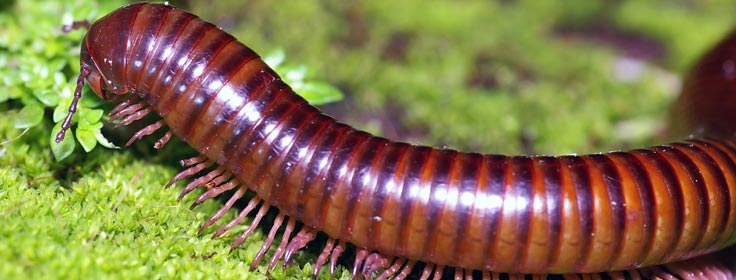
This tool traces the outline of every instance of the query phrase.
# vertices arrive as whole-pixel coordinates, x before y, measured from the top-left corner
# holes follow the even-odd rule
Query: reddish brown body
[[[410,145],[376,137],[331,119],[297,95],[250,49],[210,23],[171,6],[155,4],[134,4],[115,11],[91,25],[82,45],[82,72],[80,86],[85,78],[100,96],[106,99],[131,92],[133,96],[115,109],[112,116],[124,125],[154,111],[164,119],[135,134],[134,141],[165,125],[204,156],[183,162],[188,168],[171,181],[195,174],[216,163],[216,168],[185,187],[184,195],[201,184],[212,187],[200,197],[196,204],[230,189],[240,189],[205,226],[210,226],[250,187],[257,195],[236,220],[216,232],[217,236],[231,227],[260,204],[255,224],[270,205],[278,208],[280,213],[264,247],[268,248],[277,229],[286,221],[286,233],[270,265],[302,247],[320,230],[330,237],[317,266],[340,255],[346,241],[359,248],[354,272],[368,275],[386,268],[381,277],[405,276],[417,260],[428,263],[422,276],[439,276],[444,266],[458,268],[457,277],[473,270],[485,271],[484,276],[497,276],[496,272],[529,273],[601,273],[613,277],[629,275],[687,277],[687,273],[716,270],[726,277],[734,277],[733,259],[710,256],[685,264],[658,265],[688,259],[728,247],[736,241],[736,138],[730,137],[736,126],[704,128],[713,138],[699,138],[645,149],[582,156],[538,157],[486,155]],[[694,82],[724,55],[719,52],[693,72]],[[736,91],[717,86],[727,80],[714,78],[705,90],[726,90],[733,95]],[[736,109],[718,114],[734,120]],[[295,220],[305,225],[294,235]],[[247,238],[252,226],[235,244]],[[707,118],[688,127],[709,122]]]

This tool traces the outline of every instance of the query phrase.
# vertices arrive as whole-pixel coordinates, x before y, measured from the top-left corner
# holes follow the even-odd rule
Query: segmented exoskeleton
[[[720,64],[736,57],[736,39],[729,37],[694,69],[679,107],[685,128],[704,136],[645,149],[578,156],[509,156],[459,152],[395,142],[363,132],[331,119],[297,95],[250,49],[225,32],[191,14],[168,5],[143,3],[122,7],[90,25],[81,47],[81,71],[74,99],[57,141],[63,139],[86,80],[103,100],[124,100],[109,114],[123,126],[154,112],[163,118],[135,133],[129,144],[166,126],[170,129],[156,145],[163,146],[173,133],[201,154],[181,162],[187,168],[173,178],[169,184],[202,172],[183,189],[182,197],[201,185],[209,186],[194,205],[230,190],[236,190],[225,204],[201,229],[213,224],[251,189],[255,194],[236,218],[215,232],[218,237],[256,210],[252,225],[233,243],[235,248],[249,236],[269,208],[275,207],[279,214],[252,266],[259,263],[283,226],[284,234],[268,267],[287,260],[321,231],[330,236],[315,265],[315,276],[329,260],[331,270],[348,243],[357,246],[353,275],[404,278],[419,261],[425,263],[421,278],[440,277],[445,268],[455,268],[455,277],[470,277],[474,270],[485,278],[522,277],[526,274],[561,274],[573,278],[676,277],[735,278],[733,250],[701,256],[733,245],[736,239],[736,125],[730,125],[736,114],[735,100],[736,86]],[[715,106],[698,107],[689,99],[723,97]]]

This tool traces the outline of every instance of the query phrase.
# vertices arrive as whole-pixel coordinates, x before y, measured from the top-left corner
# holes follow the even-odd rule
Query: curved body
[[[129,92],[138,96],[175,134],[246,187],[254,191],[260,199],[309,228],[325,232],[329,237],[384,256],[470,270],[528,273],[584,273],[634,269],[687,259],[728,247],[736,241],[736,139],[719,135],[631,151],[579,156],[539,157],[488,155],[410,145],[376,137],[331,119],[297,95],[250,49],[215,26],[185,12],[166,5],[136,4],[121,8],[92,24],[82,46],[82,66],[91,72],[84,77],[101,97],[108,99]]]

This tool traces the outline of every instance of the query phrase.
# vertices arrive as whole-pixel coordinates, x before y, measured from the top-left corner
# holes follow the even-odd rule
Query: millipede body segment
[[[357,247],[353,272],[354,276],[404,278],[417,263],[424,263],[420,278],[439,278],[452,267],[456,278],[475,276],[520,278],[556,274],[572,278],[666,278],[671,277],[736,278],[734,249],[728,249],[736,240],[736,125],[730,125],[736,116],[736,102],[715,102],[724,108],[691,108],[699,102],[681,101],[678,106],[683,127],[703,135],[682,141],[643,149],[578,156],[516,156],[488,155],[411,145],[373,136],[331,119],[297,95],[253,51],[227,33],[189,13],[164,4],[141,3],[122,7],[90,25],[81,47],[81,72],[70,112],[56,141],[63,139],[85,80],[101,98],[120,103],[109,115],[122,127],[154,112],[162,119],[136,132],[129,143],[164,128],[170,129],[155,145],[161,148],[172,135],[183,139],[201,155],[181,161],[185,169],[168,184],[196,175],[185,187],[182,196],[201,186],[208,186],[194,205],[231,190],[236,190],[222,208],[202,226],[202,230],[218,221],[223,214],[250,191],[256,192],[238,216],[215,232],[216,237],[240,223],[248,214],[255,212],[254,220],[233,246],[245,241],[271,206],[279,212],[251,269],[261,261],[283,227],[284,231],[269,264],[270,269],[281,259],[285,263],[321,231],[329,237],[315,265],[315,276],[328,261],[331,271],[348,243]],[[702,99],[712,95],[736,96],[736,84],[718,67],[722,61],[736,58],[736,40],[731,37],[714,49],[692,72],[682,98]]]

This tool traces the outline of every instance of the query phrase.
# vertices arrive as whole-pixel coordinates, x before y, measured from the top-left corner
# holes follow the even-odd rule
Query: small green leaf
[[[312,104],[315,105],[319,105],[323,104],[337,101],[342,99],[343,95],[341,91],[335,87],[327,83],[323,82],[313,81],[302,83],[302,85],[298,88],[295,88],[294,90]]]
[[[80,101],[80,106],[87,108],[92,108],[100,106],[102,104],[102,100],[94,93],[88,85],[85,85],[85,86],[82,93],[82,97]],[[72,88],[72,94],[69,96],[73,95],[73,90]]]
[[[272,68],[278,68],[283,62],[285,58],[285,52],[283,48],[277,48],[270,51],[270,52],[263,56],[263,58],[264,62]]]
[[[47,40],[47,41],[44,47],[44,51],[45,57],[46,57],[50,58],[60,54],[66,52],[67,48],[68,48],[66,44],[59,41],[53,40]]]
[[[53,106],[57,105],[60,99],[59,94],[47,88],[48,89],[34,90],[32,91],[36,98],[40,101],[45,105],[50,107]]]
[[[68,102],[63,102],[58,104],[55,108],[53,114],[53,119],[54,123],[59,122],[65,118],[68,113],[69,103],[71,101],[66,101]]]
[[[54,127],[50,136],[49,141],[52,152],[57,160],[60,161],[68,157],[73,151],[75,147],[75,141],[72,139],[74,138],[71,130],[68,130],[66,136],[60,143],[56,143],[55,138],[57,134],[61,129],[61,123],[57,123]]]
[[[70,55],[68,59],[67,60],[67,65],[69,65],[71,69],[72,73],[79,73],[81,70],[81,66],[79,61],[78,52],[79,52],[77,48],[75,48],[76,52],[74,55]]]
[[[55,82],[58,83],[65,83],[66,77],[61,73],[57,71],[61,71],[64,67],[66,63],[66,60],[62,58],[53,58],[48,62],[49,64],[49,68],[53,70],[55,73],[54,72],[55,78]],[[64,80],[59,81],[58,79],[59,77]]]
[[[38,104],[29,104],[20,110],[20,111],[16,117],[14,125],[15,128],[27,128],[35,126],[41,122],[44,114],[43,107]]]
[[[16,99],[21,97],[25,95],[27,93],[20,87],[12,87],[11,89],[10,87],[7,93],[8,93],[8,97],[12,99]]]
[[[32,71],[34,75],[33,76],[28,82],[46,83],[50,83],[47,78],[48,78],[51,73],[54,73],[49,69],[49,65],[45,64],[36,64],[34,65],[33,66]]]
[[[115,145],[111,142],[102,134],[100,129],[95,129],[94,132],[95,137],[100,145],[101,145],[107,148],[114,149],[119,149],[119,147]]]
[[[5,87],[0,87],[0,102],[4,102],[9,98],[8,93],[8,89]]]
[[[81,118],[85,119],[88,123],[92,124],[94,123],[98,123],[101,118],[103,114],[103,110],[99,109],[88,109],[90,110],[85,110],[81,112],[80,113]]]
[[[306,76],[308,70],[306,66],[302,64],[288,67],[283,67],[278,70],[284,73],[283,76],[285,81],[289,84],[293,84],[302,82]]]
[[[80,123],[80,126],[76,130],[76,137],[79,142],[85,151],[85,152],[89,152],[97,145],[97,140],[95,136],[94,130],[90,129],[88,126],[82,125],[84,123]]]
[[[2,84],[6,85],[7,86],[15,86],[15,85],[20,83],[20,79],[19,74],[16,69],[10,69],[10,71],[4,71],[2,77],[0,77],[1,81],[2,79]]]

